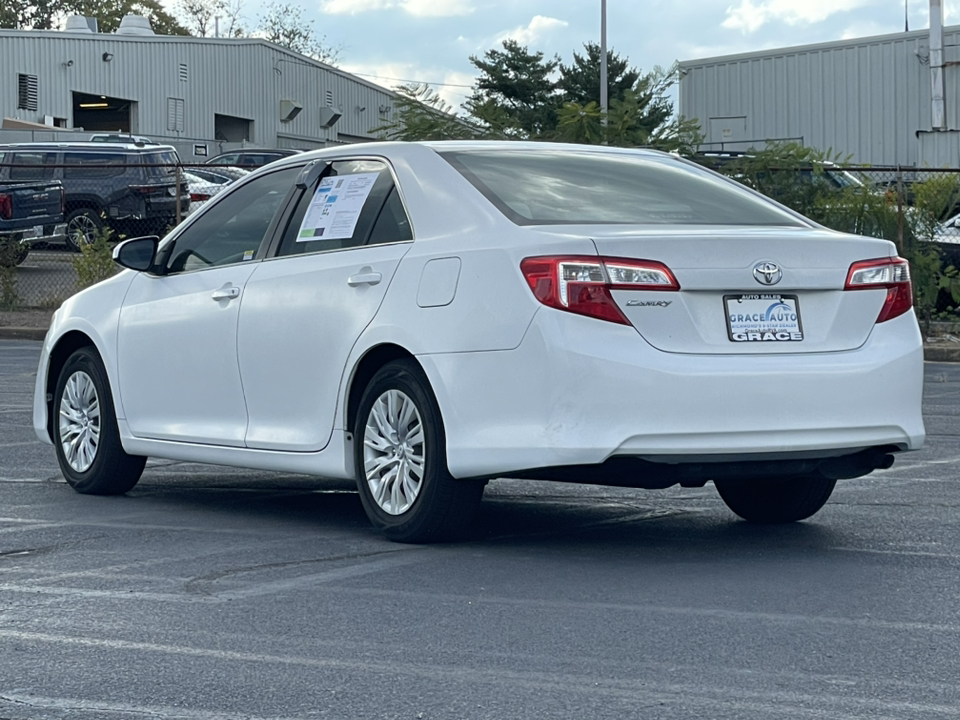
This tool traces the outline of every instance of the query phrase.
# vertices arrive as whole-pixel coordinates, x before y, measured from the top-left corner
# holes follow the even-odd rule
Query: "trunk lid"
[[[781,227],[593,226],[581,230],[594,240],[599,256],[660,261],[670,268],[679,282],[680,292],[614,289],[611,294],[621,311],[648,343],[665,352],[703,354],[764,354],[832,352],[856,349],[867,340],[887,296],[884,289],[844,291],[849,268],[855,261],[896,256],[895,246],[887,241],[812,228]],[[565,227],[562,234],[580,234],[581,228]]]

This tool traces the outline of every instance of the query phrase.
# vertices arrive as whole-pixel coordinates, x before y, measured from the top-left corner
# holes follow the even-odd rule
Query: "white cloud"
[[[535,43],[545,35],[556,29],[569,26],[568,22],[554,18],[537,15],[528,24],[500,34],[497,38],[498,43],[510,38],[523,45],[530,45]]]
[[[323,13],[354,15],[372,11],[400,8],[412,15],[420,17],[449,17],[469,14],[474,11],[469,0],[324,0],[321,9]]]
[[[808,25],[822,22],[837,13],[851,11],[869,4],[870,0],[756,0],[740,0],[739,5],[729,7],[722,26],[729,29],[740,30],[745,34],[752,33],[771,21],[777,20],[790,25]]]
[[[415,16],[426,17],[446,17],[466,15],[472,13],[474,9],[468,0],[402,0],[400,5],[409,13]]]
[[[426,67],[414,62],[353,63],[345,62],[340,65],[341,70],[356,74],[364,79],[390,89],[412,82],[427,82],[455,112],[471,93],[471,87],[474,81],[474,75],[458,71],[435,67]]]

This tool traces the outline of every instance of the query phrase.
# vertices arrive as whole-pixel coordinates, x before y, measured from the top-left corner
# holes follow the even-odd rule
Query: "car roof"
[[[83,141],[81,142],[47,142],[25,143],[15,143],[0,145],[0,149],[54,150],[65,149],[81,151],[85,150],[102,152],[106,149],[124,150],[141,152],[176,151],[173,146],[155,144],[149,145],[130,143],[111,143],[103,142]]]

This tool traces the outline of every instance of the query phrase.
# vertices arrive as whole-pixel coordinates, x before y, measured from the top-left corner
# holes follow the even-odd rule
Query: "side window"
[[[18,152],[11,155],[11,163],[15,166],[10,168],[9,180],[14,181],[31,181],[51,179],[54,177],[54,166],[56,153],[34,152]]]
[[[301,167],[292,167],[263,176],[227,194],[175,239],[167,268],[170,273],[202,269],[257,259],[262,241],[274,217],[278,212],[300,172]]]
[[[315,185],[302,193],[286,227],[277,254],[282,256],[350,248],[366,244],[392,242],[412,239],[406,217],[394,187],[393,178],[386,164],[379,160],[336,161]],[[396,220],[396,212],[403,220],[405,231]],[[391,210],[380,221],[387,204]],[[389,228],[392,217],[396,227]]]
[[[214,159],[210,164],[223,165],[235,165],[238,160],[238,154],[231,154]]]
[[[392,187],[367,241],[367,245],[384,244],[408,241],[412,240],[412,232],[410,224],[405,212],[396,187]]]
[[[124,156],[120,154],[92,153],[79,153],[65,152],[64,157],[64,170],[63,175],[64,179],[86,178],[86,179],[111,177],[124,174],[125,170]]]

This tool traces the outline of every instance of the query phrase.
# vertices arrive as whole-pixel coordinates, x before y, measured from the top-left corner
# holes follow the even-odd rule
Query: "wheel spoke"
[[[69,466],[76,472],[87,472],[95,460],[99,444],[100,426],[100,408],[97,390],[92,378],[84,371],[78,370],[68,378],[61,395],[59,407],[59,436],[64,458]]]
[[[415,401],[400,390],[388,389],[375,399],[369,411],[364,429],[363,448],[363,472],[374,503],[382,510],[391,515],[401,515],[409,510],[421,491],[425,471],[424,448],[424,430],[419,409]]]

